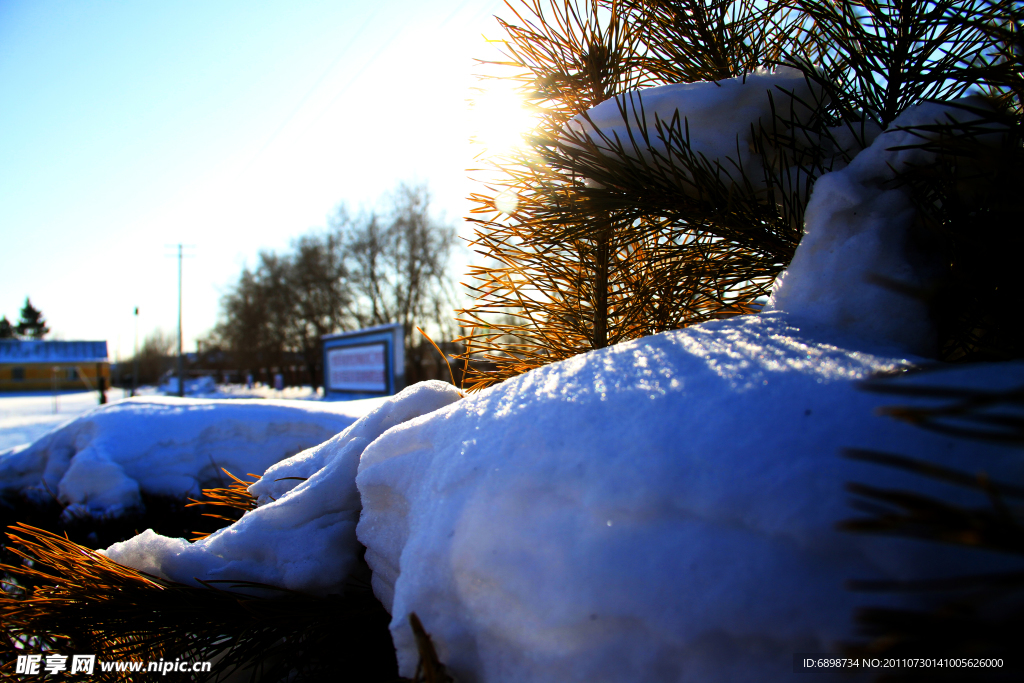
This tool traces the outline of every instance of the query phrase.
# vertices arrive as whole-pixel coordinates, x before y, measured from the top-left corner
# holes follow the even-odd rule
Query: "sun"
[[[533,129],[537,121],[536,115],[531,112],[515,88],[515,82],[505,79],[494,79],[486,82],[484,87],[470,100],[471,141],[483,147],[482,156],[488,156],[507,153],[523,143],[522,135]]]

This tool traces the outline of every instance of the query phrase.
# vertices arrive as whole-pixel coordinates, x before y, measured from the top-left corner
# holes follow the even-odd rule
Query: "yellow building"
[[[91,389],[96,391],[99,379],[103,377],[105,386],[109,387],[110,371],[106,341],[39,341],[1,340],[0,345],[0,391]]]

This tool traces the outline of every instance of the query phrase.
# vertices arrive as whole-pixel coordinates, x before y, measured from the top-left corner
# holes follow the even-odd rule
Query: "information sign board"
[[[353,332],[323,336],[323,347],[324,388],[327,397],[350,399],[392,395],[404,388],[404,333],[402,325],[398,323],[367,328]]]
[[[333,391],[347,391],[383,393],[387,391],[387,345],[381,342],[329,349],[327,353],[328,388]]]

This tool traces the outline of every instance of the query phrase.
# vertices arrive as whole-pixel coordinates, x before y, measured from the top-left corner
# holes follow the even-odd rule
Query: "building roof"
[[[0,363],[93,362],[107,362],[107,341],[69,341],[3,340],[0,344]]]

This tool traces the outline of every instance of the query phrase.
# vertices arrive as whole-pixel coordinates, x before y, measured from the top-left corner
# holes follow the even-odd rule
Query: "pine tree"
[[[815,180],[838,163],[845,163],[907,108],[927,100],[951,101],[971,92],[985,93],[994,107],[972,112],[971,121],[922,132],[922,146],[941,147],[942,164],[906,179],[922,212],[921,239],[932,243],[949,267],[937,291],[915,293],[932,301],[945,360],[1024,356],[1024,328],[1004,314],[1013,294],[1011,260],[1024,244],[1014,226],[1017,192],[964,197],[965,180],[974,187],[1019,185],[1022,171],[1021,138],[1020,3],[998,0],[793,0],[763,3],[752,0],[594,0],[587,2],[531,0],[502,25],[504,60],[488,62],[488,78],[509,80],[536,115],[536,126],[513,152],[481,156],[484,189],[474,195],[475,248],[487,261],[470,269],[473,304],[460,312],[466,363],[482,356],[492,362],[494,370],[469,369],[468,388],[479,389],[535,367],[615,343],[716,318],[751,312],[789,263],[802,236],[803,212]],[[750,173],[733,161],[710,160],[693,150],[685,111],[663,120],[634,113],[630,93],[652,86],[742,77],[760,67],[797,69],[804,75],[807,95],[776,93],[773,121],[761,121],[750,142],[763,167]],[[597,130],[584,134],[567,123],[585,121],[592,107],[617,96],[626,134],[614,136]],[[983,154],[976,138],[996,127],[1008,143]],[[1007,245],[996,268],[985,268],[983,256],[997,243]]]
[[[14,328],[6,317],[4,315],[0,320],[0,339],[15,339],[15,333]]]
[[[929,291],[903,291],[928,301],[939,332],[939,359],[956,362],[1024,358],[1024,324],[1016,313],[1024,181],[1024,10],[1019,0],[594,0],[587,2],[532,0],[502,23],[504,60],[486,63],[512,81],[536,114],[536,126],[513,152],[481,157],[485,188],[473,196],[476,250],[488,260],[470,271],[475,302],[461,312],[467,363],[485,356],[493,369],[469,367],[467,389],[479,389],[538,366],[628,339],[751,310],[791,260],[802,235],[803,213],[817,178],[852,158],[910,107],[926,102],[953,102],[974,93],[981,99],[956,104],[960,119],[907,128],[935,161],[897,176],[918,210],[912,238],[927,245],[943,269]],[[1024,621],[1018,598],[1024,585],[1020,573],[856,585],[863,589],[923,592],[960,591],[931,613],[867,608],[858,617],[867,640],[851,650],[876,656],[974,656],[1015,651]],[[911,491],[893,491],[868,483],[850,484],[866,517],[849,522],[846,530],[902,536],[1022,555],[1020,514],[1008,505],[1024,496],[1019,486],[888,453],[851,451],[851,457],[973,489],[989,497],[990,508],[965,508]],[[653,85],[734,79],[760,67],[797,69],[804,76],[808,96],[774,97],[774,117],[752,132],[751,151],[760,155],[762,167],[751,172],[694,154],[686,112],[662,120],[637,114],[630,93]],[[1020,446],[1021,390],[990,392],[910,387],[906,394],[955,401],[951,406],[893,409],[890,414],[925,428]],[[617,97],[623,125],[611,133],[581,124],[597,104]],[[966,680],[964,671],[900,673],[901,680]],[[974,672],[970,680],[1002,680],[1000,672]]]
[[[47,326],[41,312],[33,306],[27,297],[25,303],[20,312],[20,319],[16,328],[18,335],[32,339],[42,340],[50,330]]]

